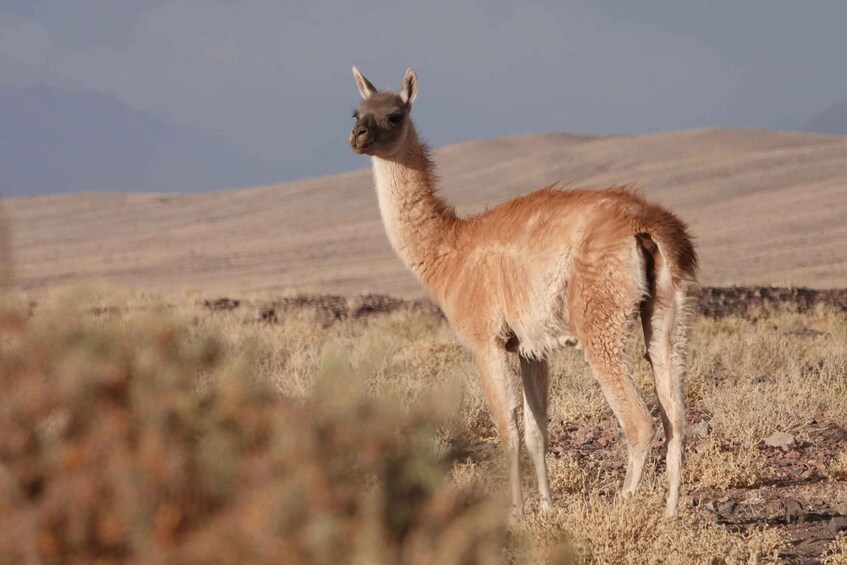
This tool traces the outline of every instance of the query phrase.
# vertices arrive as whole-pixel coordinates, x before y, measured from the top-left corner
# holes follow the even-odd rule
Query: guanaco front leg
[[[520,433],[518,423],[518,400],[514,387],[514,376],[508,362],[506,349],[496,342],[473,348],[482,390],[487,402],[491,414],[499,433],[504,449],[511,496],[512,516],[519,519],[523,514],[523,501],[519,465]]]

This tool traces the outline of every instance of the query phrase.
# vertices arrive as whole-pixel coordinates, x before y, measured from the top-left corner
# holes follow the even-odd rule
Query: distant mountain
[[[187,128],[167,123],[145,112],[132,109],[111,94],[61,89],[43,85],[36,85],[25,88],[0,87],[0,194],[7,196],[75,192],[93,190],[175,192],[227,188],[243,184],[250,165],[232,151]]]
[[[833,134],[842,135],[847,135],[847,99],[830,107],[818,114],[805,124],[801,129],[804,131]]]

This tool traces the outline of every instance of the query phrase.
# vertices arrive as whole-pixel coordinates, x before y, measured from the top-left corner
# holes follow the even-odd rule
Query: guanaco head
[[[353,72],[357,86],[364,100],[354,111],[353,117],[356,121],[349,137],[350,146],[356,153],[387,158],[394,154],[403,144],[409,129],[409,116],[412,104],[417,94],[418,82],[415,72],[410,68],[406,71],[399,94],[389,91],[378,91],[362,74],[354,65]]]

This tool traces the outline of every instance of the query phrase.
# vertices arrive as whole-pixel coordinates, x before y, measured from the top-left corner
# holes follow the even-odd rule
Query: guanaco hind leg
[[[535,469],[539,491],[542,497],[543,504],[546,509],[552,509],[553,502],[550,491],[546,460],[546,454],[548,439],[548,421],[547,417],[548,397],[548,364],[546,359],[533,359],[521,356],[520,361],[521,374],[523,383],[523,410],[525,443]]]

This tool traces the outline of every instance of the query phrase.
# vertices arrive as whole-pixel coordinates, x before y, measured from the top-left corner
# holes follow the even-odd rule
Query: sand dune
[[[153,290],[168,295],[201,288],[204,294],[224,293],[235,294],[276,293],[289,289],[347,293],[382,292],[411,295],[420,293],[416,282],[393,255],[383,234],[369,169],[280,185],[189,195],[94,193],[3,200],[12,225],[16,283],[20,289],[37,290],[50,285],[96,282]],[[460,143],[435,151],[444,194],[465,214],[554,182],[567,186],[600,186],[634,182],[649,196],[671,208],[692,225],[702,260],[702,281],[708,285],[771,284],[828,287],[847,285],[847,137],[751,130],[698,130],[630,136],[533,135]]]

